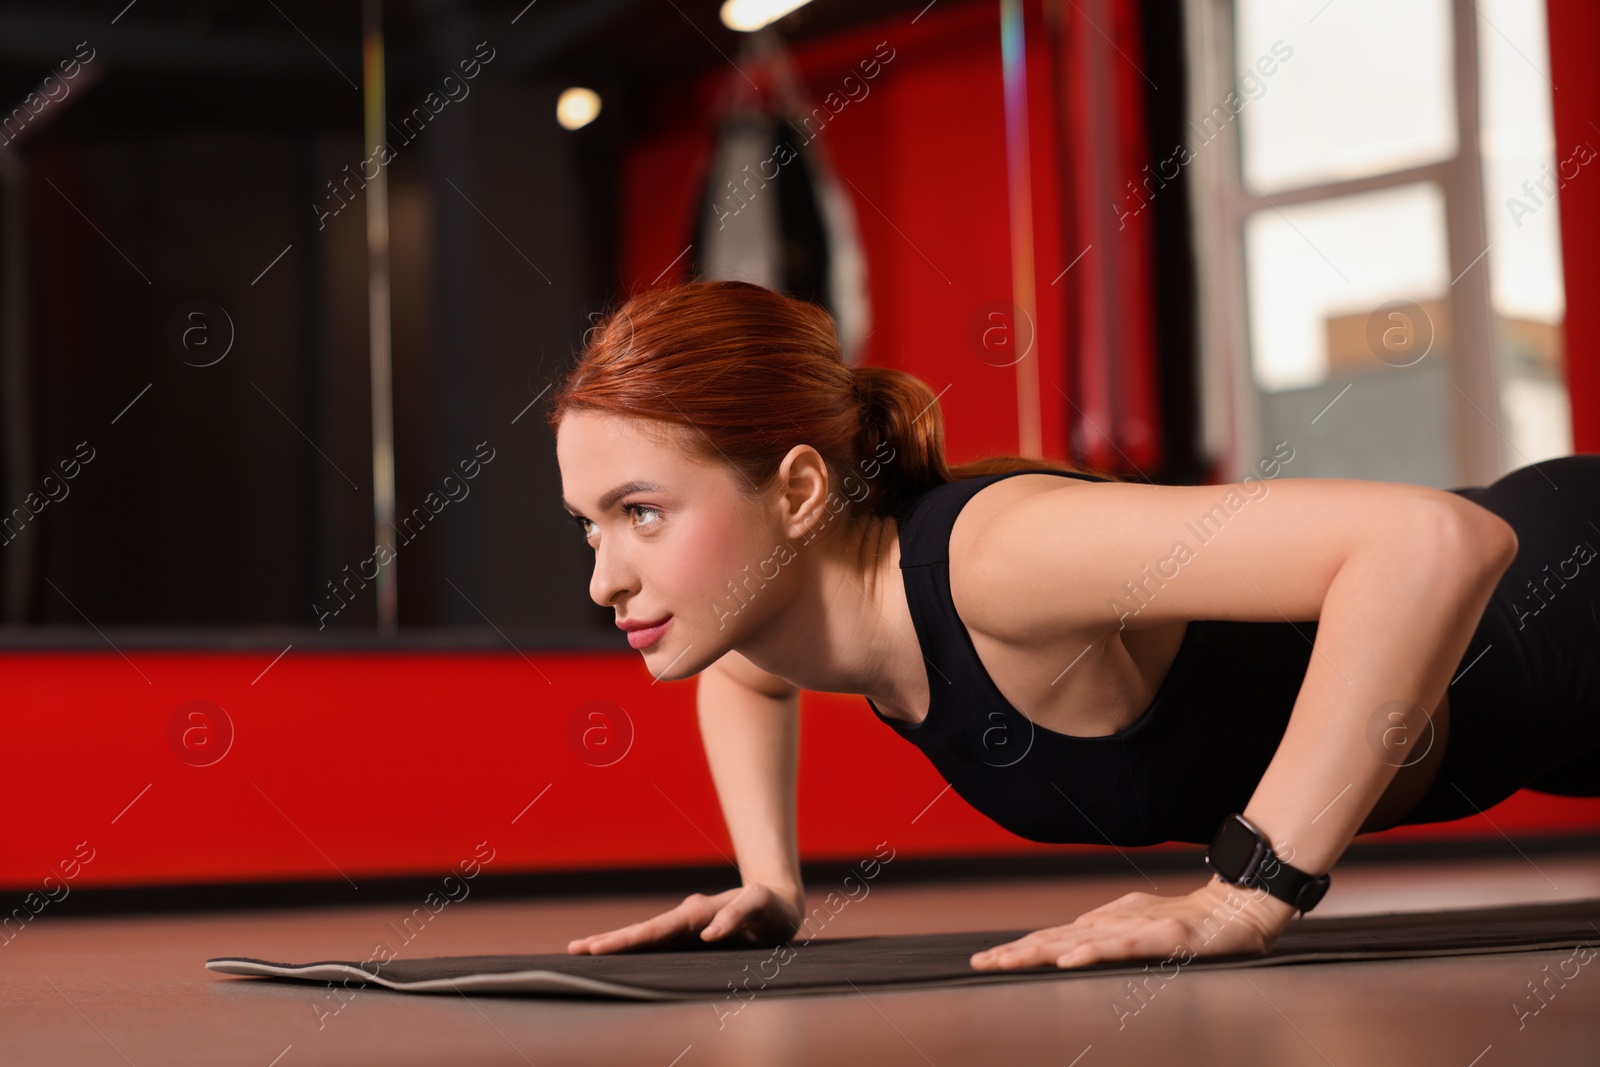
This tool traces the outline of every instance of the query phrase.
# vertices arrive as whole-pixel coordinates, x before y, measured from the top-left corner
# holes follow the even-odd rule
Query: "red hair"
[[[932,388],[912,373],[888,367],[862,366],[853,370],[843,362],[834,318],[822,307],[752,283],[730,280],[698,280],[635,294],[589,329],[576,365],[557,390],[546,418],[553,434],[566,414],[579,411],[654,421],[683,429],[673,442],[699,460],[727,464],[757,493],[769,487],[783,458],[795,444],[809,444],[824,458],[835,486],[878,516],[887,516],[937,484],[1035,467],[1089,473],[1117,481],[1115,474],[1039,458],[999,455],[951,467],[945,463],[943,417]],[[869,488],[863,498],[852,486],[860,482]]]

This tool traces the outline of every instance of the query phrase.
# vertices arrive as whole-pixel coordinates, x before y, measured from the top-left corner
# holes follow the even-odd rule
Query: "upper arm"
[[[742,654],[735,650],[731,650],[705,669],[716,670],[756,692],[775,698],[787,698],[799,693],[799,687],[780,676],[758,667]]]
[[[1114,482],[1046,489],[997,508],[972,539],[968,569],[974,604],[971,623],[992,636],[1026,641],[1063,633],[1147,627],[1187,620],[1306,621],[1318,618],[1326,592],[1344,561],[1365,545],[1384,545],[1428,559],[1447,558],[1452,565],[1508,566],[1517,545],[1511,527],[1492,512],[1448,491],[1407,484],[1347,479],[1289,478],[1196,486],[1172,486]]]

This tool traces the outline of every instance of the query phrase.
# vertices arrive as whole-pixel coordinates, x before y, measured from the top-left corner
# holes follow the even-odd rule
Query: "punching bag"
[[[762,30],[741,55],[740,68],[713,119],[716,139],[701,186],[693,240],[695,272],[699,277],[750,281],[818,304],[834,315],[846,364],[855,365],[870,324],[865,261],[852,205],[820,142],[820,131],[811,136],[801,117],[810,113],[803,89],[776,36]],[[768,94],[752,93],[747,77],[770,87]]]

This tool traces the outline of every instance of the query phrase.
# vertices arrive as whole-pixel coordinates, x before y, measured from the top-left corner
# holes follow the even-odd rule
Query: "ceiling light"
[[[804,5],[810,0],[727,0],[721,5],[720,16],[725,26],[736,31],[751,32],[758,30]]]
[[[563,91],[559,96],[556,109],[557,120],[562,127],[568,130],[576,130],[592,122],[601,110],[600,96],[591,89],[580,87],[572,87]]]

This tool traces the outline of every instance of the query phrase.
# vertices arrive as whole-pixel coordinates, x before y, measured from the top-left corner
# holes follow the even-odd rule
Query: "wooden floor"
[[[761,994],[737,1012],[705,1002],[660,1005],[409,994],[274,982],[208,973],[205,958],[230,954],[286,961],[368,957],[376,941],[399,942],[389,925],[409,912],[407,905],[181,916],[76,917],[44,911],[0,952],[0,1064],[241,1065],[637,1064],[649,1067],[1028,1064],[1086,1067],[1129,1064],[1501,1067],[1600,1063],[1600,959],[1583,966],[1540,1005],[1528,988],[1572,952],[1521,953],[1467,958],[1311,965],[1226,972],[1183,971],[1129,1016],[1112,1004],[1132,1004],[1126,978],[1077,978],[959,989],[781,997]],[[1036,927],[1059,923],[1122,892],[1151,887],[1132,871],[1126,878],[895,885],[886,878],[831,919],[825,936]],[[1540,856],[1532,859],[1344,867],[1318,915],[1600,897],[1600,856]],[[407,957],[562,951],[568,939],[645,916],[677,898],[505,902],[467,898],[442,909],[401,952]],[[1159,874],[1165,893],[1188,888],[1174,875]]]

